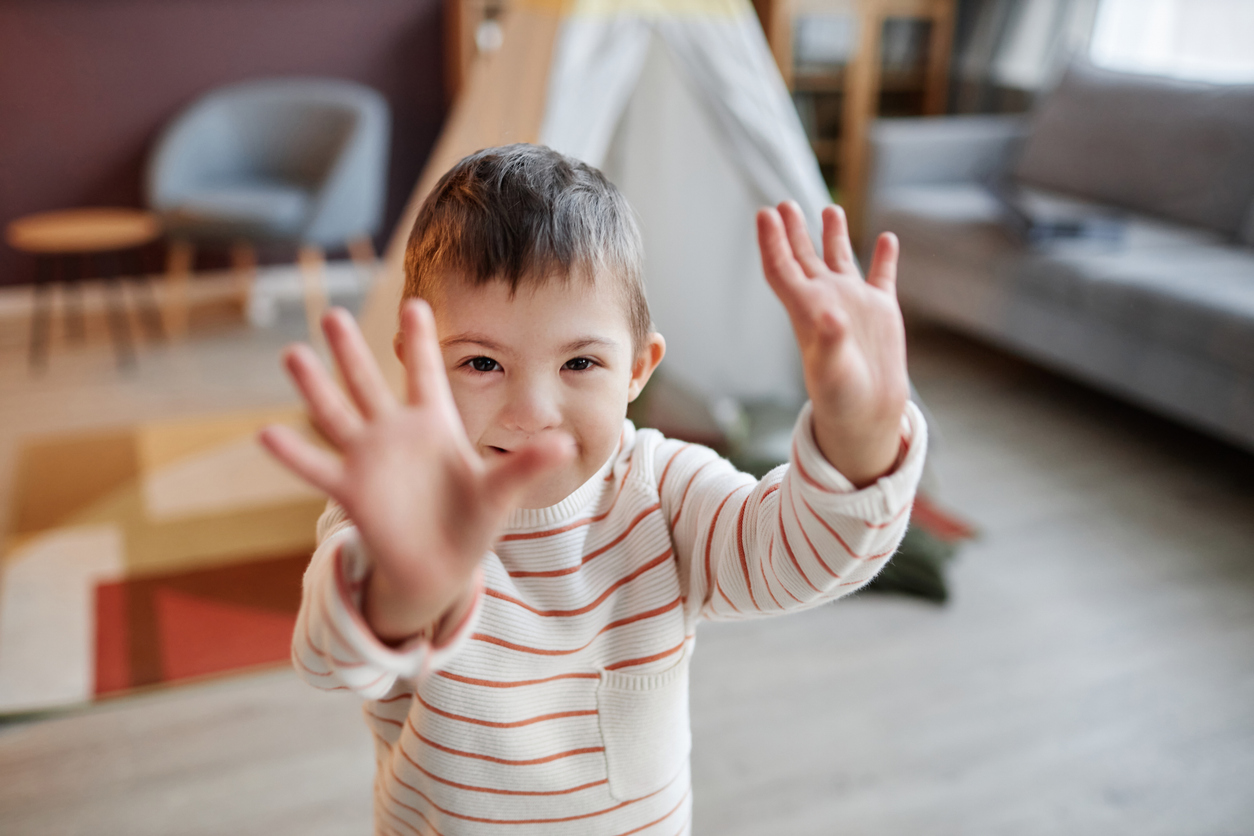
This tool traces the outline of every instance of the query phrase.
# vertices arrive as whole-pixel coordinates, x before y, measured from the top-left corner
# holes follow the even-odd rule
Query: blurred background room
[[[0,5],[0,600],[0,832],[7,834],[338,834],[370,831],[374,751],[355,696],[320,693],[296,680],[287,653],[322,498],[266,458],[253,436],[276,420],[312,434],[278,359],[288,342],[320,339],[313,325],[329,304],[352,309],[393,382],[399,368],[391,352],[405,239],[421,199],[450,164],[482,146],[540,141],[602,168],[634,205],[645,241],[647,290],[668,359],[629,413],[635,422],[714,447],[756,474],[787,460],[789,431],[805,395],[788,321],[763,279],[752,228],[756,207],[795,198],[811,218],[830,200],[845,206],[860,253],[885,229],[897,233],[911,378],[930,425],[929,465],[903,548],[871,587],[846,601],[786,618],[703,626],[692,681],[694,827],[697,834],[1251,834],[1254,821],[1254,0],[79,0],[8,0]]]

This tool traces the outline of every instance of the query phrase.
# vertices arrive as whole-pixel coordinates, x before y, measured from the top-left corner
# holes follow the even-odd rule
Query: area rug
[[[140,424],[111,431],[28,440],[21,450],[16,473],[11,528],[0,565],[0,713],[29,712],[79,704],[104,697],[270,665],[285,664],[300,593],[300,578],[313,546],[315,524],[325,500],[269,459],[255,442],[256,430],[271,422],[287,423],[314,438],[300,410],[295,407]]]
[[[284,422],[315,438],[300,410],[293,408],[148,423],[112,431],[30,440],[21,450],[15,482],[12,530],[0,563],[0,715],[50,710],[145,689],[288,663],[290,639],[300,601],[300,580],[314,544],[315,524],[325,499],[274,463],[255,442],[256,430],[271,422]],[[911,528],[899,552],[869,588],[944,601],[948,594],[943,571],[961,543],[975,534],[970,526],[921,495],[915,503]]]

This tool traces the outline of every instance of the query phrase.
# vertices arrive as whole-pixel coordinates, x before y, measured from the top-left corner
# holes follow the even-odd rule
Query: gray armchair
[[[311,318],[316,315],[321,291],[320,272],[325,247],[347,245],[355,260],[374,262],[371,237],[378,232],[383,219],[390,126],[389,108],[381,95],[367,87],[336,79],[280,78],[246,82],[217,89],[187,107],[162,133],[150,158],[146,178],[146,202],[160,216],[172,240],[169,272],[175,279],[175,297],[186,298],[178,279],[190,273],[196,243],[231,244],[232,261],[239,274],[252,274],[255,242],[288,241],[300,247],[300,260],[307,273],[307,304]]]

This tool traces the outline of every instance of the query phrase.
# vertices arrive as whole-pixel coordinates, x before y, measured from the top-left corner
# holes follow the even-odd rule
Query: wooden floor
[[[911,328],[911,372],[935,419],[943,502],[979,524],[983,537],[965,550],[952,572],[953,600],[945,607],[870,594],[799,616],[752,623],[704,626],[699,632],[692,695],[696,832],[702,836],[752,834],[1164,834],[1254,834],[1254,458],[942,331]],[[372,757],[355,698],[317,693],[284,670],[122,699],[72,714],[0,725],[0,832],[7,834],[349,834],[369,831]],[[106,343],[54,350],[50,372],[36,380],[26,375],[21,336],[0,335],[0,499],[5,507],[15,441],[24,434],[132,421],[140,417],[289,402],[292,397],[277,368],[276,351],[301,328],[298,312],[267,332],[224,327],[177,348],[143,348],[136,373],[116,372]]]

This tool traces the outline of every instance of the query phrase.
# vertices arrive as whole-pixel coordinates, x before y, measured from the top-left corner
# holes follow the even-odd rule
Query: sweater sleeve
[[[475,599],[468,613],[441,646],[433,644],[429,636],[423,633],[394,648],[386,645],[375,636],[362,615],[362,598],[371,567],[369,555],[344,510],[332,501],[318,522],[318,544],[303,579],[302,601],[292,642],[292,661],[299,675],[308,683],[322,690],[351,690],[370,700],[385,696],[398,680],[418,681],[443,666],[459,650],[474,629],[482,602],[482,578],[477,584]]]
[[[845,595],[868,583],[894,552],[904,534],[926,453],[927,431],[921,412],[913,403],[908,403],[901,424],[902,452],[893,471],[859,491],[822,456],[813,437],[810,404],[803,408],[793,431],[790,463],[774,469],[759,482],[705,447],[669,440],[659,445],[654,458],[662,509],[671,526],[688,618],[732,619],[806,608]]]

